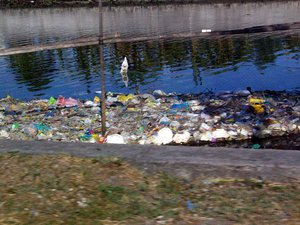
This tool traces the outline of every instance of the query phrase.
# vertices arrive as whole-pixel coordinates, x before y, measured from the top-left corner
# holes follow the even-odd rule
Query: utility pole
[[[103,11],[102,0],[99,0],[99,46],[100,64],[101,70],[100,68],[101,92],[101,121],[102,131],[102,135],[103,137],[106,133],[106,116],[105,97],[105,81],[104,64],[103,45]]]

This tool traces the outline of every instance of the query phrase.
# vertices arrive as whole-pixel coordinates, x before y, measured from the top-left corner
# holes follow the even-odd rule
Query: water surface
[[[271,33],[252,36],[247,35],[239,36],[224,36],[195,38],[178,40],[165,40],[108,44],[104,46],[106,83],[106,91],[130,93],[135,92],[146,92],[157,89],[161,89],[167,92],[188,93],[197,93],[206,91],[235,90],[244,89],[249,86],[254,90],[287,90],[300,89],[300,30],[293,30],[292,34],[279,35]],[[127,37],[133,37],[186,32],[199,32],[202,28],[222,31],[226,30],[241,29],[249,27],[282,23],[300,22],[300,2],[274,2],[266,3],[191,5],[176,5],[141,7],[128,7],[106,8],[104,15],[104,28],[105,34],[116,34]],[[98,46],[52,50],[32,53],[0,57],[0,98],[9,94],[20,99],[29,99],[37,97],[47,98],[60,95],[84,98],[90,98],[94,96],[94,92],[100,89]],[[0,11],[0,44],[2,48],[46,43],[83,37],[94,36],[98,34],[98,10],[93,8],[77,8],[73,9],[48,9],[4,10]],[[126,56],[129,62],[129,86],[126,87],[119,73],[122,60]]]
[[[106,90],[110,91],[130,93],[137,91],[144,92],[157,89],[161,89],[167,92],[190,93],[195,93],[207,91],[235,90],[244,89],[249,86],[254,90],[285,90],[298,89],[300,85],[300,31],[297,35],[274,37],[270,36],[257,38],[243,37],[231,37],[212,39],[202,38],[188,39],[177,41],[168,40],[162,41],[109,44],[104,46],[105,58]],[[95,91],[99,90],[100,83],[99,74],[99,55],[97,46],[86,47],[39,52],[9,56],[0,58],[0,79],[5,82],[1,82],[0,97],[10,94],[15,97],[22,98],[45,97],[61,95],[85,98],[92,98]],[[126,88],[119,72],[124,55],[129,59],[129,84]]]

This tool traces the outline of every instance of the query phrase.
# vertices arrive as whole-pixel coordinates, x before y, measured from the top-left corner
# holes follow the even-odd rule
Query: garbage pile
[[[33,100],[25,102],[8,97],[0,99],[0,138],[19,140],[43,140],[73,142],[78,142],[132,144],[154,144],[158,145],[175,144],[205,143],[210,142],[247,140],[253,138],[267,138],[300,133],[300,104],[298,100],[300,96],[298,92],[252,92],[248,90],[233,92],[190,94],[167,94],[159,89],[150,94],[128,95],[113,93],[107,93],[106,100],[107,133],[102,136],[100,98],[96,96],[91,100],[79,100],[60,96],[56,99],[52,97],[46,100]]]

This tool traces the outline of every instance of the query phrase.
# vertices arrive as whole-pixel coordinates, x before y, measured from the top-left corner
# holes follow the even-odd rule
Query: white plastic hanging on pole
[[[122,74],[123,73],[127,73],[128,69],[128,62],[126,57],[125,57],[122,63],[121,69],[120,73]]]
[[[124,83],[127,88],[128,86],[128,78],[127,74],[128,70],[128,62],[126,57],[125,57],[122,63],[120,73],[122,77]]]

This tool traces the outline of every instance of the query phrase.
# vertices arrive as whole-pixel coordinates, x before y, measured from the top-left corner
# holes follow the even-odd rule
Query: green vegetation
[[[160,173],[151,176],[147,175],[123,161],[117,158],[84,159],[66,156],[34,156],[13,153],[0,155],[0,224],[147,224],[152,224],[157,222],[164,224],[214,224],[229,222],[235,224],[295,224],[300,222],[300,183],[275,183],[257,180],[231,179],[211,179],[188,181],[183,180]]]

